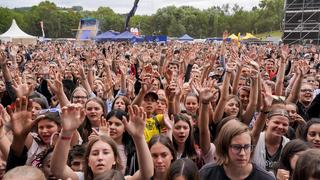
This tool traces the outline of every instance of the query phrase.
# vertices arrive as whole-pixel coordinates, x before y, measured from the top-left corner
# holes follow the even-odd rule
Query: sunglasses
[[[38,114],[42,114],[50,112],[52,113],[59,112],[60,114],[60,109],[56,108],[51,108],[49,109],[44,109],[40,110]]]

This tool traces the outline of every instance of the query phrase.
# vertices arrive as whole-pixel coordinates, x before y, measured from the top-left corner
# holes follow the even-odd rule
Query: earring
[[[116,169],[116,163],[115,161],[112,165],[112,169]]]

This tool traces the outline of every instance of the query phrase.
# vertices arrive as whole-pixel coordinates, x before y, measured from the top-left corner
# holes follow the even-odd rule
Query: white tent
[[[21,44],[36,44],[37,38],[38,37],[32,36],[22,31],[18,26],[15,20],[13,19],[11,27],[4,33],[0,35],[0,40],[4,42],[12,42],[16,44],[20,43]]]

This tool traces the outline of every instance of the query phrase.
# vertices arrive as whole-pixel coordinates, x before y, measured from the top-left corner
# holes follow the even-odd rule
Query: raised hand
[[[60,74],[59,73],[55,73],[55,80],[53,81],[49,80],[47,81],[48,85],[49,89],[50,87],[51,92],[52,92],[56,95],[62,94],[64,93],[63,88],[63,86]]]
[[[200,102],[204,104],[208,104],[213,99],[214,95],[213,91],[211,90],[214,89],[214,85],[216,84],[216,80],[209,80],[209,81],[205,83],[203,87],[199,90],[199,98]]]
[[[181,92],[181,91],[180,87],[177,82],[171,81],[169,85],[170,86],[167,86],[165,90],[166,96],[167,96],[169,100],[173,100],[175,98],[173,97],[180,96]]]
[[[143,93],[147,93],[148,92],[152,89],[153,85],[152,86],[153,80],[153,79],[150,74],[144,74],[139,77],[142,79],[141,84],[142,85],[141,90]]]
[[[110,80],[106,77],[104,77],[102,78],[104,90],[104,96],[105,100],[107,98],[110,91],[114,88],[115,84],[114,80],[112,78],[110,83]]]
[[[109,125],[106,119],[102,116],[100,122],[99,133],[100,135],[104,135],[109,136]]]
[[[0,66],[6,65],[6,62],[7,58],[3,50],[0,50]]]
[[[21,97],[23,98],[17,98],[15,102],[12,105],[8,106],[8,112],[11,118],[12,129],[14,137],[26,137],[29,133],[34,125],[37,123],[40,118],[35,119],[37,120],[32,120],[32,102],[28,101],[26,97]]]
[[[236,64],[234,63],[227,63],[226,66],[226,72],[227,72],[231,73],[235,71]]]
[[[272,90],[270,86],[268,86],[264,81],[263,86],[264,92],[262,92],[263,98],[263,109],[264,111],[268,111],[269,110],[271,106],[273,101]]]
[[[289,49],[288,45],[283,45],[285,46],[281,47],[281,59],[284,64],[287,60],[289,53]]]
[[[307,123],[306,122],[303,118],[302,116],[301,116],[297,113],[296,113],[292,115],[292,119],[293,121],[298,123],[299,124],[303,125]]]
[[[310,67],[307,62],[302,60],[303,61],[299,61],[298,65],[299,71],[303,74],[301,75],[306,75],[310,69]]]
[[[145,113],[143,108],[136,105],[132,105],[134,106],[128,106],[129,121],[126,117],[122,117],[124,118],[123,122],[127,132],[134,138],[144,138],[144,131],[146,123],[146,113]]]
[[[69,104],[71,105],[64,106],[62,109],[61,119],[62,121],[62,127],[64,131],[73,132],[82,124],[85,118],[85,112],[83,106],[80,104]]]
[[[196,79],[192,79],[191,83],[190,81],[191,88],[192,86],[195,90],[196,89],[197,92],[199,92],[202,88],[203,87],[200,81]]]
[[[24,77],[23,79],[22,77],[22,82],[20,77],[19,76],[19,80],[13,80],[13,86],[12,86],[14,90],[17,97],[20,98],[24,96],[26,96],[26,97],[30,96],[33,91],[34,91],[35,85],[33,84],[27,84]]]
[[[0,104],[0,118],[2,118],[3,119],[5,123],[9,123],[10,121],[10,117],[6,110],[3,106],[4,105]]]
[[[209,88],[205,88],[201,89],[199,93],[200,93],[200,94],[199,98],[201,103],[206,104],[208,104],[211,100],[212,99],[214,94],[212,92]]]
[[[81,62],[78,67],[78,71],[80,75],[80,76],[82,79],[86,79],[86,76],[84,68],[83,62]]]

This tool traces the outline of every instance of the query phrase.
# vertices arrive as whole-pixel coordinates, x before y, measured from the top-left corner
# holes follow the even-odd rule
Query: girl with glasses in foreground
[[[250,130],[247,125],[235,120],[231,120],[224,125],[223,125],[215,142],[216,148],[216,153],[217,163],[204,166],[200,171],[200,175],[201,179],[218,179],[222,180],[227,179],[247,179],[245,180],[257,179],[272,180],[274,178],[264,170],[251,162],[251,157],[253,150],[253,140],[251,135]]]

